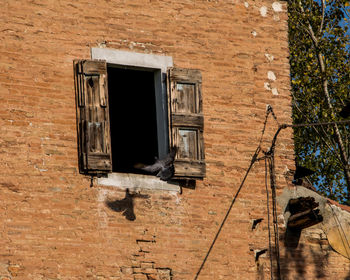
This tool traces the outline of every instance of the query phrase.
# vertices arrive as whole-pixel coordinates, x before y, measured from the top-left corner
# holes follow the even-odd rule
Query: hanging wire
[[[276,275],[278,280],[281,280],[280,262],[279,243],[278,219],[277,211],[276,198],[275,172],[274,159],[274,152],[272,152],[267,158],[269,165],[270,180],[270,184],[272,196],[272,207],[273,225],[274,233],[275,253],[277,269],[277,275]]]
[[[269,149],[264,155],[268,158],[270,175],[270,184],[272,192],[273,210],[273,217],[275,249],[275,253],[277,269],[277,279],[280,280],[281,278],[280,262],[279,245],[278,221],[277,213],[276,198],[275,173],[274,158],[275,154],[275,150],[277,139],[279,134],[283,129],[295,127],[308,127],[328,125],[341,124],[350,123],[349,119],[344,121],[328,122],[324,122],[304,124],[283,124],[279,126],[272,140],[271,145]]]
[[[250,164],[240,185],[236,193],[233,198],[224,218],[215,236],[213,241],[206,254],[198,271],[195,276],[194,280],[197,280],[199,275],[201,272],[208,258],[223,227],[235,202],[238,196],[252,167],[257,160],[258,162],[258,156],[261,150],[261,145],[264,133],[265,133],[266,126],[268,118],[268,117],[272,111],[272,106],[268,105],[266,113],[263,127],[259,141],[258,146],[255,151],[254,155],[252,157]]]
[[[270,274],[271,280],[273,280],[273,259],[271,242],[271,238],[270,219],[270,210],[269,199],[268,180],[268,173],[267,162],[267,158],[265,158],[265,187],[267,199],[267,213],[268,231],[269,250],[270,266]]]
[[[229,209],[228,209],[224,218],[220,226],[212,243],[196,275],[194,279],[195,280],[197,279],[200,273],[203,268],[206,261],[223,227],[235,202],[237,197],[241,190],[250,171],[253,165],[257,160],[257,157],[260,151],[260,147],[258,147],[255,152],[251,160],[250,164],[242,181],[236,193],[231,202]]]
[[[272,109],[271,105],[267,105],[266,114],[265,113],[265,118],[262,131],[261,134],[258,144],[258,147],[261,147],[262,142],[263,138],[265,132],[268,119],[268,118],[271,112],[272,113],[273,113],[273,109]]]
[[[274,112],[272,107],[270,106],[272,105],[267,105],[270,107],[271,111],[271,113],[278,126],[280,126],[280,125],[277,118],[276,114]]]
[[[344,121],[340,121],[324,122],[307,123],[297,124],[283,124],[280,126],[284,128],[291,127],[304,127],[321,126],[327,125],[342,124],[350,124],[350,120],[342,120]]]
[[[233,198],[224,218],[214,238],[198,271],[195,276],[194,280],[197,280],[209,256],[222,229],[237,198],[254,163],[263,159],[267,159],[269,164],[270,178],[270,185],[272,192],[273,222],[274,228],[275,254],[277,266],[277,279],[281,280],[280,260],[279,249],[279,240],[277,212],[276,197],[275,174],[275,169],[274,160],[275,150],[277,138],[279,134],[283,129],[297,127],[309,127],[329,125],[340,124],[350,124],[350,120],[328,122],[324,122],[297,124],[279,124],[276,116],[271,106],[268,105],[265,117],[264,125],[258,145],[252,158],[250,164],[240,185],[236,193]],[[272,140],[271,145],[267,152],[264,152],[264,156],[260,158],[257,158],[261,150],[261,145],[264,133],[266,128],[268,116],[271,113],[274,119],[278,125],[278,128]],[[273,279],[272,268],[272,259],[271,261],[271,280]],[[270,238],[270,229],[269,231],[269,245],[271,249]],[[268,213],[268,221],[269,219],[269,211]]]
[[[328,148],[334,155],[340,164],[342,164],[342,161],[338,153],[335,152],[335,148],[336,144],[334,143],[333,142],[331,137],[326,132],[321,125],[321,129],[322,129],[324,135],[327,137],[330,143],[330,145],[327,141],[323,136],[319,130],[314,126],[312,128],[320,138],[321,140]],[[297,102],[293,101],[294,104],[298,111],[303,115],[306,120],[310,121],[310,120],[307,115],[304,114],[296,103]],[[294,99],[296,99],[295,98],[292,92],[292,94]]]

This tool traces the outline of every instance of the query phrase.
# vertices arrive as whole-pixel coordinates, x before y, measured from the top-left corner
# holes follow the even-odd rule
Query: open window
[[[155,157],[159,158],[158,146],[156,105],[154,79],[154,72],[152,71],[129,69],[114,67],[107,67],[109,80],[108,85],[111,138],[112,158],[112,171],[126,173],[145,173],[140,169],[134,167],[140,164],[144,164],[149,165],[154,163]]]
[[[138,163],[147,164],[153,164],[155,157],[164,158],[172,147],[177,147],[177,152],[174,163],[175,169],[174,178],[200,179],[205,176],[204,148],[203,139],[203,122],[201,88],[201,75],[199,70],[170,68],[167,72],[167,98],[168,106],[162,101],[157,90],[162,78],[161,71],[153,68],[135,68],[109,64],[100,60],[74,60],[74,66],[77,114],[79,166],[80,173],[95,176],[101,176],[108,173],[145,173],[136,167]]]

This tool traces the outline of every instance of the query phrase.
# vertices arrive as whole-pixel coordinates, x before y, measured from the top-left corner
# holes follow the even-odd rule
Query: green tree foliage
[[[305,123],[328,122],[344,120],[339,113],[350,100],[350,55],[349,24],[350,0],[289,0],[288,4],[289,20],[289,34],[291,77],[293,104],[293,119],[295,124]],[[316,171],[317,172],[309,178],[318,191],[331,198],[343,203],[349,203],[350,185],[350,125],[339,124],[323,126],[294,128],[296,163]]]

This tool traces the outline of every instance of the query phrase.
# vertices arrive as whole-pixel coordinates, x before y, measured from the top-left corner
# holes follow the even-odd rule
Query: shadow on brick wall
[[[345,280],[350,280],[350,265],[348,271],[349,271],[348,274],[344,279]]]
[[[308,245],[304,245],[303,243],[299,243],[297,247],[293,246],[289,247],[288,246],[284,249],[284,253],[281,254],[281,273],[284,279],[305,279],[305,274],[310,271],[315,274],[315,279],[326,279],[326,274],[329,256],[327,250],[322,249],[321,244]]]
[[[107,207],[116,212],[123,212],[122,214],[126,219],[130,221],[134,221],[136,218],[134,211],[134,199],[137,198],[142,198],[146,199],[149,198],[149,195],[144,195],[136,193],[132,194],[130,193],[129,189],[126,189],[125,197],[121,200],[109,201],[108,200],[105,202]]]

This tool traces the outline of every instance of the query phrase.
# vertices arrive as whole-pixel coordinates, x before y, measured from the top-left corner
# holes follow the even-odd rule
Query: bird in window
[[[285,173],[285,177],[288,182],[290,182],[291,181],[293,185],[298,186],[296,187],[301,186],[311,190],[316,191],[316,189],[312,184],[310,180],[306,177],[315,173],[315,171],[309,169],[301,166],[300,165],[296,165],[296,169],[295,171],[289,170],[289,171]]]
[[[350,102],[349,99],[346,103],[346,104],[339,113],[339,115],[343,118],[348,118],[350,115]]]
[[[311,182],[307,177],[315,173],[315,171],[299,165],[296,165],[296,170],[295,170],[293,179],[292,183],[297,186],[301,186],[307,188],[311,190],[316,191],[316,189],[312,184]]]
[[[298,165],[296,165],[296,169],[294,175],[294,180],[297,180],[307,176],[311,175],[315,173],[316,172],[312,170],[302,166]]]
[[[162,159],[156,159],[155,163],[141,167],[138,166],[140,165],[134,166],[137,168],[153,174],[158,173],[155,175],[161,179],[161,180],[166,181],[170,180],[174,175],[175,170],[174,165],[175,156],[177,151],[177,147],[173,147],[167,155]]]

